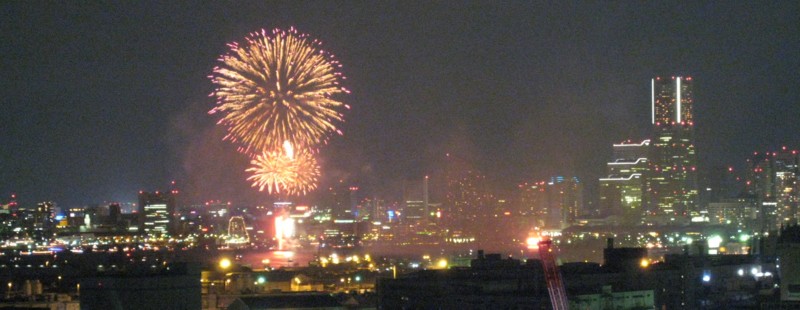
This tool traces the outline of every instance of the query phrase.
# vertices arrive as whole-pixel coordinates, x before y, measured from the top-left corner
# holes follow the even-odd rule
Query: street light
[[[231,264],[232,264],[230,260],[231,259],[226,258],[222,258],[219,262],[219,267],[223,269],[227,269],[230,268]]]

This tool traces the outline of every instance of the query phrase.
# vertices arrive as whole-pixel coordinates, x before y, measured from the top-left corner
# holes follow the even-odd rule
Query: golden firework
[[[264,150],[277,150],[285,140],[300,148],[309,150],[326,141],[333,132],[341,133],[335,126],[343,121],[342,108],[350,108],[334,97],[350,92],[339,84],[344,77],[336,70],[342,66],[328,53],[321,49],[321,43],[297,32],[294,28],[287,31],[276,29],[270,34],[264,30],[250,34],[242,44],[230,43],[230,51],[219,59],[220,63],[210,77],[216,88],[212,95],[216,97],[216,105],[209,113],[223,115],[217,123],[227,127],[226,139],[242,145],[241,151],[267,154]],[[281,161],[273,156],[266,156],[272,160]]]
[[[267,190],[270,194],[275,193],[284,193],[290,195],[304,195],[312,190],[316,189],[320,171],[319,167],[313,155],[306,151],[295,152],[289,142],[285,142],[283,152],[264,152],[251,161],[251,167],[245,170],[253,174],[246,180],[253,182],[251,186],[259,188],[259,191]]]

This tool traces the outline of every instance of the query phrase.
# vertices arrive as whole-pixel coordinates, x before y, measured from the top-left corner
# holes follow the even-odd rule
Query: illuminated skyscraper
[[[428,182],[428,176],[426,176],[420,181],[408,181],[404,182],[404,199],[405,205],[403,214],[405,219],[420,224],[427,224],[431,219],[431,213],[429,209]]]
[[[798,208],[800,201],[800,185],[798,181],[800,177],[800,153],[796,150],[788,150],[784,147],[780,152],[755,152],[752,157],[747,160],[748,166],[746,188],[746,192],[757,199],[760,205],[759,216],[759,225],[756,229],[767,231],[777,230],[781,224],[796,223],[800,215]]]
[[[533,216],[534,218],[541,219],[540,225],[544,225],[543,223],[544,219],[548,213],[547,210],[547,184],[544,180],[539,182],[535,182],[520,184],[519,187],[520,192],[519,199],[519,211],[521,215],[528,216]]]
[[[550,206],[554,213],[553,220],[556,220],[556,216],[561,216],[558,218],[561,228],[569,227],[574,223],[576,218],[581,215],[583,207],[583,184],[579,181],[577,177],[565,178],[560,176],[553,177],[549,183],[551,195]]]
[[[644,178],[648,168],[648,161],[647,157],[650,149],[650,140],[645,140],[640,143],[632,143],[628,141],[613,145],[613,160],[607,164],[607,176],[600,179],[600,212],[604,215],[621,216],[626,224],[636,224],[644,214],[642,206],[642,199],[645,185]]]
[[[171,192],[159,192],[157,191],[152,193],[148,192],[139,192],[139,204],[138,208],[139,218],[139,233],[151,236],[156,236],[175,233],[175,222],[174,215],[176,211],[175,206],[175,195]]]
[[[491,207],[494,202],[494,196],[489,189],[486,176],[473,169],[463,160],[453,155],[447,154],[446,188],[445,202],[443,206],[445,222],[450,228],[474,226],[475,221],[481,217],[490,216],[492,209]]]
[[[34,239],[38,241],[43,241],[48,240],[51,238],[55,224],[55,203],[49,201],[40,203],[37,206],[34,213]]]
[[[655,77],[651,82],[651,122],[653,126],[653,135],[646,179],[646,192],[644,196],[646,206],[651,215],[693,215],[699,212],[697,208],[697,187],[696,158],[694,142],[693,103],[693,86],[691,77],[674,76],[670,78]]]
[[[572,225],[577,217],[581,215],[583,204],[583,185],[576,177],[568,178],[561,176],[551,177],[549,182],[538,182],[526,183],[519,186],[520,192],[520,212],[524,215],[530,215],[534,220],[534,224],[541,227],[561,229]]]

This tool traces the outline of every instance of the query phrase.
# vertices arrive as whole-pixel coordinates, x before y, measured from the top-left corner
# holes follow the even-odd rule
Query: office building
[[[170,192],[147,192],[139,191],[139,204],[138,208],[139,218],[139,233],[149,236],[157,236],[170,235],[175,233],[175,222],[174,215],[176,211],[175,204],[175,196]]]

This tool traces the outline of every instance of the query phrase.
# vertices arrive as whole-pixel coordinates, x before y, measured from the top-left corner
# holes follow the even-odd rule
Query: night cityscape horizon
[[[40,7],[9,3],[2,6],[10,18],[2,30],[12,39],[3,44],[3,66],[11,71],[3,77],[5,107],[3,144],[16,146],[2,149],[3,166],[1,194],[16,193],[23,202],[55,201],[66,206],[134,199],[138,190],[157,190],[175,179],[194,201],[217,199],[259,203],[266,197],[251,189],[243,177],[248,160],[240,159],[206,112],[214,106],[207,77],[226,44],[256,29],[293,26],[325,41],[325,48],[338,56],[352,93],[344,98],[352,108],[341,126],[344,135],[332,140],[320,159],[325,185],[343,179],[379,195],[401,199],[398,189],[405,179],[418,179],[439,169],[445,153],[460,153],[502,188],[563,174],[591,181],[603,175],[605,162],[611,157],[610,143],[646,138],[649,132],[649,78],[660,75],[689,75],[696,79],[698,167],[704,169],[720,165],[743,169],[748,154],[800,146],[791,117],[797,109],[797,60],[788,56],[799,45],[790,9],[765,7],[747,11],[743,5],[688,5],[686,9],[657,4],[639,11],[680,18],[671,31],[659,31],[640,21],[647,17],[628,13],[634,6],[589,4],[565,8],[482,4],[477,1],[471,5],[429,5],[425,11],[448,18],[433,19],[402,6],[391,12],[387,3],[366,9],[355,5],[316,4],[304,7],[254,5],[248,10],[265,15],[239,17],[236,23],[220,21],[229,7],[186,8],[176,4],[134,4],[116,7],[65,4]],[[558,43],[556,29],[565,29],[573,39]],[[385,37],[379,32],[401,26],[408,31]],[[41,36],[63,38],[61,46],[35,39]],[[328,19],[297,13],[335,11]],[[491,25],[471,30],[467,25],[494,18]],[[112,17],[139,16],[119,19],[109,27],[96,27]],[[208,36],[186,35],[192,24]],[[581,18],[602,11],[610,17],[602,19]],[[369,31],[355,30],[362,25],[373,25]],[[475,59],[490,60],[479,68]],[[535,12],[531,18],[522,18],[525,11]],[[156,26],[168,31],[153,35]],[[43,21],[24,25],[35,17]],[[469,49],[456,49],[458,41]],[[701,38],[703,31],[716,34]],[[459,27],[441,27],[449,22]],[[65,102],[50,107],[47,102]]]
[[[794,309],[800,307],[800,60],[800,3],[687,3],[581,2],[543,3],[472,1],[455,3],[365,2],[65,3],[6,2],[1,5],[0,79],[0,127],[0,307],[64,309],[501,309]]]

